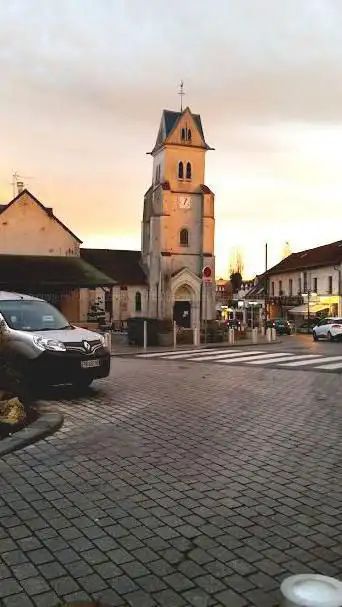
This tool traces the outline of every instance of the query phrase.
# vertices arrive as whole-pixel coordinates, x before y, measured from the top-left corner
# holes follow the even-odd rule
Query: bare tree
[[[291,246],[290,245],[289,241],[286,241],[284,244],[282,251],[282,259],[286,258],[287,257],[292,254]]]
[[[229,268],[229,274],[233,293],[237,292],[240,289],[243,277],[244,267],[244,262],[243,255],[240,249],[236,247],[232,252],[230,259]]]

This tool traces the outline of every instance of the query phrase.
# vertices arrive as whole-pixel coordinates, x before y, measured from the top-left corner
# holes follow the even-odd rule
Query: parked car
[[[88,386],[96,379],[107,377],[110,371],[110,353],[104,342],[104,337],[97,333],[72,326],[59,311],[46,301],[27,295],[0,291],[0,334],[5,337],[1,353],[1,357],[12,362],[15,369],[22,377],[33,385],[54,385],[71,383],[81,388]]]
[[[342,318],[338,317],[328,317],[318,322],[313,328],[312,333],[314,341],[317,341],[322,338],[326,338],[330,341],[334,341],[342,338]]]
[[[292,332],[291,326],[289,322],[284,319],[280,318],[278,319],[268,320],[266,324],[266,328],[275,328],[278,335],[279,334],[283,335],[285,334],[290,335]]]
[[[231,328],[240,331],[242,327],[242,324],[240,320],[236,319],[227,319],[224,324],[228,327],[226,328]]]

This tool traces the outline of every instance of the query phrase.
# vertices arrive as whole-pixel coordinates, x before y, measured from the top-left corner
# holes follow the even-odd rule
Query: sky
[[[264,249],[267,241],[269,266],[280,261],[286,240],[294,251],[342,239],[342,0],[155,0],[0,0],[0,204],[12,199],[12,175],[15,170],[23,177],[26,186],[82,239],[86,246],[139,249],[143,197],[151,182],[152,160],[146,153],[153,148],[163,108],[179,110],[178,85],[183,78],[187,104],[194,113],[200,113],[207,142],[216,150],[207,153],[206,184],[215,192],[217,276],[227,276],[231,256],[238,247],[244,255],[246,279],[265,270]]]

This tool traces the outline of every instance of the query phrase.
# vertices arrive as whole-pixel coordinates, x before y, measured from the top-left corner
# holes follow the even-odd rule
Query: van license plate
[[[94,359],[90,360],[87,360],[81,361],[81,367],[84,368],[90,368],[99,367],[100,365],[100,360],[98,359]]]

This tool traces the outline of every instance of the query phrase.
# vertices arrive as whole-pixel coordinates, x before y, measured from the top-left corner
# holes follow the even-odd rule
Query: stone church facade
[[[87,311],[95,301],[106,314],[106,321],[120,324],[131,317],[147,317],[176,320],[179,326],[198,327],[203,319],[215,319],[214,194],[205,184],[205,154],[210,148],[205,140],[200,116],[186,108],[183,112],[163,111],[156,142],[152,151],[152,182],[144,197],[142,225],[142,246],[140,251],[83,248],[77,240],[76,256],[106,277],[106,284],[88,288],[87,296],[84,300],[79,320],[84,321],[87,317]],[[205,267],[210,268],[214,280],[209,284],[202,284],[202,272]],[[58,235],[55,245],[56,250],[64,246],[62,236]],[[36,230],[32,226],[31,243],[37,242]],[[29,243],[25,238],[25,246]]]
[[[192,113],[188,107],[183,112],[163,111],[162,117],[155,145],[151,153],[153,160],[152,183],[145,195],[142,225],[142,264],[146,273],[148,290],[147,304],[149,317],[172,318],[181,326],[190,327],[199,326],[201,319],[215,319],[215,286],[214,282],[215,270],[214,239],[215,229],[214,194],[205,184],[205,158],[207,151],[211,149],[205,139],[200,116]],[[211,270],[212,282],[203,284],[202,273],[205,267]]]

